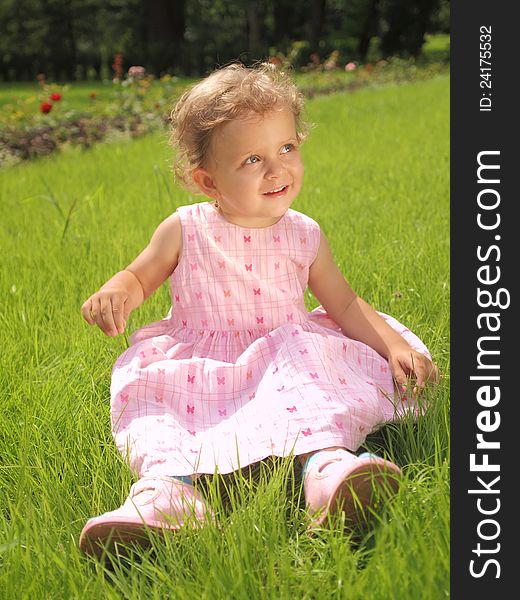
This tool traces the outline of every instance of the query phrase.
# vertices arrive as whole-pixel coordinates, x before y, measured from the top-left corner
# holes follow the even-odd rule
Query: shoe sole
[[[175,532],[179,528],[169,527],[162,523],[144,524],[142,520],[123,519],[119,520],[113,518],[109,521],[87,524],[83,529],[80,536],[79,545],[80,549],[86,554],[100,558],[104,552],[113,552],[118,544],[124,545],[135,544],[143,548],[148,548],[151,544],[149,533],[151,531],[164,535],[165,530]]]

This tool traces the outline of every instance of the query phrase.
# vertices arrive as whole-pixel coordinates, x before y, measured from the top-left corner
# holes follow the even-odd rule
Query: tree
[[[435,11],[439,9],[440,0],[417,0],[413,2],[406,0],[382,0],[380,14],[382,22],[381,49],[384,55],[388,56],[396,54],[415,57],[419,55],[425,40],[425,35],[429,30]]]
[[[358,59],[364,62],[366,59],[372,37],[376,35],[378,27],[379,15],[379,0],[369,0],[366,4],[366,10],[361,20],[361,26],[356,49]]]
[[[73,0],[42,0],[42,13],[45,17],[47,24],[46,46],[53,51],[51,51],[48,58],[53,74],[56,78],[72,80],[75,79],[75,70],[77,62],[77,50],[73,11]]]
[[[183,66],[184,35],[186,24],[186,0],[141,0],[140,12],[146,24],[143,33],[144,59],[150,71],[160,74],[179,67]]]
[[[248,48],[250,56],[256,56],[262,53],[262,46],[261,41],[262,37],[262,20],[260,12],[261,7],[257,0],[247,0],[246,8],[247,12],[248,38]]]
[[[343,5],[343,20],[342,29],[345,36],[350,42],[351,51],[356,59],[362,62],[366,61],[371,39],[378,34],[379,26],[379,12],[380,0],[344,0]]]
[[[310,9],[308,12],[307,26],[308,38],[311,52],[319,51],[319,43],[321,39],[326,10],[326,0],[311,0]]]
[[[94,73],[100,78],[110,76],[114,53],[123,53],[125,70],[132,65],[141,65],[155,75],[167,72],[183,75],[202,75],[217,66],[239,59],[247,64],[268,57],[271,51],[290,53],[296,67],[307,64],[311,53],[317,53],[322,60],[333,50],[338,50],[342,60],[355,58],[365,61],[372,38],[378,37],[383,55],[417,56],[421,50],[426,32],[437,30],[449,32],[449,0],[299,0],[131,0],[0,0],[0,79],[33,79],[42,71],[51,79],[83,78]]]

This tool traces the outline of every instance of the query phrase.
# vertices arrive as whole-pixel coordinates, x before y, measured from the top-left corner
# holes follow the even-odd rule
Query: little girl
[[[323,523],[329,513],[342,509],[351,520],[372,503],[375,489],[396,493],[400,471],[396,465],[373,455],[354,455],[368,434],[414,406],[401,391],[410,377],[418,389],[438,375],[426,348],[416,336],[392,318],[377,313],[352,291],[334,262],[326,239],[315,220],[290,208],[302,186],[304,171],[299,148],[307,133],[302,117],[303,99],[290,78],[267,63],[250,68],[234,63],[211,73],[181,96],[172,114],[172,140],[177,151],[175,170],[181,182],[191,191],[200,192],[212,200],[181,207],[159,225],[144,251],[82,304],[82,315],[90,325],[96,324],[110,337],[123,333],[129,314],[170,277],[172,306],[167,316],[132,333],[130,346],[117,360],[112,370],[111,395],[112,430],[117,447],[140,477],[121,508],[90,519],[81,533],[80,547],[86,552],[99,554],[101,545],[116,541],[141,541],[148,529],[176,531],[188,521],[199,525],[214,517],[192,480],[199,474],[228,473],[273,455],[297,455],[304,466],[304,494],[313,526]],[[303,302],[307,285],[323,306],[309,313]]]

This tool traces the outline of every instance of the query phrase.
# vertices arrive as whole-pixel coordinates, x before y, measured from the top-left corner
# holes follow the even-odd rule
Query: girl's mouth
[[[287,191],[288,187],[288,185],[283,185],[269,192],[262,194],[268,197],[280,197],[284,195]]]

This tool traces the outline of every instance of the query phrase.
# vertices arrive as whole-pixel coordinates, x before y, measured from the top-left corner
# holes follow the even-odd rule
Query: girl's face
[[[299,150],[294,115],[287,107],[261,116],[255,115],[226,123],[216,133],[212,141],[209,164],[206,169],[196,169],[192,175],[202,192],[218,201],[222,214],[230,221],[242,226],[261,227],[272,225],[280,219],[298,195],[303,181],[304,169]]]

